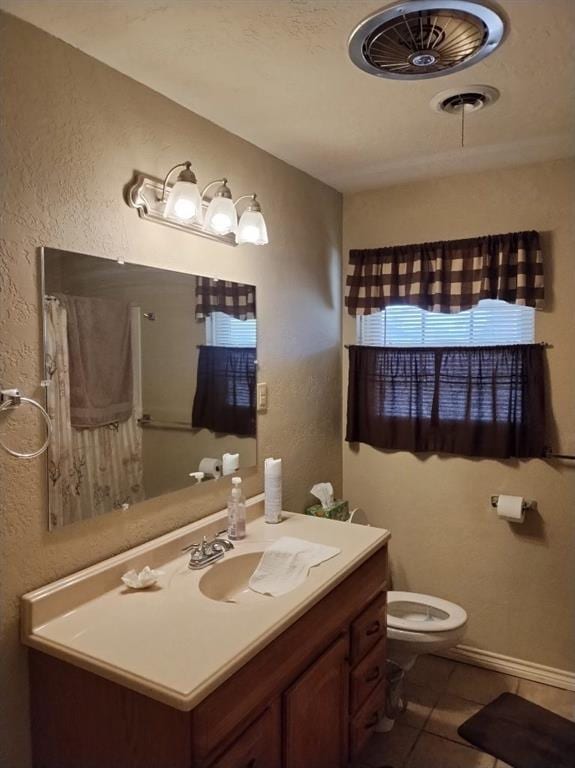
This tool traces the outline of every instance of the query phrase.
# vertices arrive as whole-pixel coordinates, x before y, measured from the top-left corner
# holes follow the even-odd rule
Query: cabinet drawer
[[[215,762],[211,764],[210,768],[281,768],[281,727],[279,702],[269,708],[251,725],[242,734]]]
[[[375,689],[352,720],[350,730],[350,759],[354,760],[358,758],[362,750],[378,722],[385,712],[385,678]]]
[[[352,624],[351,631],[351,664],[354,665],[362,659],[386,634],[386,593],[381,593],[363,612]]]
[[[381,682],[385,678],[386,662],[386,637],[380,639],[377,644],[354,669],[351,674],[351,713],[355,714],[364,701],[368,698],[370,694]]]

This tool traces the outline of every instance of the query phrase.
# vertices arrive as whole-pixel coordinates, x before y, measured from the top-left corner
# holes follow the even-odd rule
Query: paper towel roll
[[[499,518],[504,519],[510,522],[521,523],[524,521],[525,514],[523,506],[524,501],[522,497],[505,495],[499,495],[497,503],[497,514]]]
[[[224,453],[222,459],[222,471],[224,476],[232,474],[239,469],[239,453],[232,454],[230,453]]]
[[[221,460],[214,458],[202,458],[199,464],[198,471],[203,472],[206,476],[210,476],[217,479],[221,477]]]
[[[280,522],[282,518],[281,514],[282,510],[282,464],[281,459],[266,458],[264,462],[264,483],[265,501],[264,516],[265,522],[274,524]]]

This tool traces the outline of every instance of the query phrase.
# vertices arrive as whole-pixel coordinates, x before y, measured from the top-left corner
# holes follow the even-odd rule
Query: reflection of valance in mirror
[[[72,426],[79,428],[92,428],[125,421],[132,415],[133,401],[130,308],[129,302],[94,297],[63,295],[59,297],[66,309],[69,359],[70,395],[70,414]]]
[[[202,320],[215,312],[221,312],[241,320],[252,319],[256,317],[255,310],[255,290],[254,286],[206,277],[196,277],[196,320]]]
[[[248,436],[255,436],[256,432],[256,349],[245,347],[230,347],[200,346],[199,353],[196,394],[194,398],[192,424],[193,428],[205,428],[214,432]]]

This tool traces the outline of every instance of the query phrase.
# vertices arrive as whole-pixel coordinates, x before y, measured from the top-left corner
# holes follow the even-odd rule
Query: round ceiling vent
[[[380,77],[411,80],[436,77],[452,73],[472,65],[491,53],[501,43],[504,32],[504,22],[496,12],[478,3],[465,0],[408,0],[382,9],[361,22],[352,33],[349,40],[349,54],[353,62],[364,71]]]
[[[499,97],[499,91],[491,86],[481,85],[472,85],[446,90],[439,93],[434,96],[430,103],[431,108],[437,111],[449,114],[460,114],[463,108],[466,112],[475,112],[494,103]]]

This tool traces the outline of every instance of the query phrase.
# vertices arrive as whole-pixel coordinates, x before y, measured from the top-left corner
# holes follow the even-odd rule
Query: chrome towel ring
[[[33,399],[22,396],[18,389],[6,389],[0,391],[0,412],[7,411],[18,407],[23,403],[27,403],[38,409],[41,413],[45,421],[46,427],[46,439],[40,448],[34,451],[27,453],[17,451],[7,446],[0,440],[0,447],[14,457],[22,459],[30,459],[38,457],[46,451],[50,442],[52,431],[52,422],[49,415],[42,405]]]

